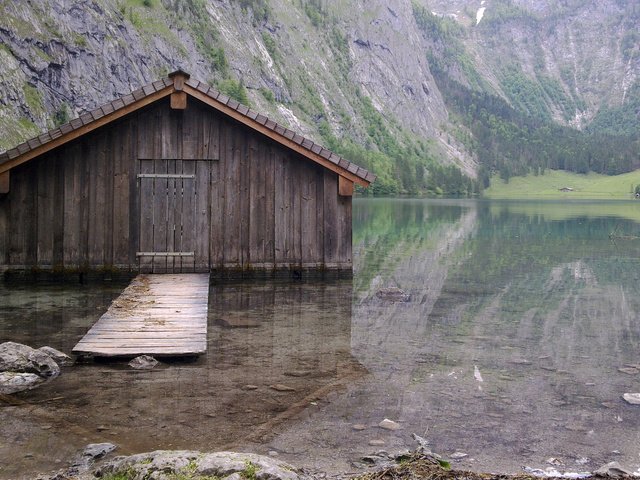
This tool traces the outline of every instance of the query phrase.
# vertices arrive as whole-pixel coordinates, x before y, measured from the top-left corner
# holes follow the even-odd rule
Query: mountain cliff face
[[[472,142],[464,142],[465,136],[477,135],[457,119],[434,76],[434,70],[468,88],[502,98],[510,107],[527,115],[580,129],[611,127],[622,114],[633,120],[640,90],[639,7],[634,0],[467,0],[461,1],[304,0],[25,0],[0,3],[0,151],[179,68],[308,136],[350,156],[379,175],[381,184],[408,191],[425,189],[429,175],[440,175],[440,184],[460,182],[453,172],[437,165],[454,165],[472,179],[478,173],[478,157]],[[458,193],[470,193],[475,187],[470,184]]]

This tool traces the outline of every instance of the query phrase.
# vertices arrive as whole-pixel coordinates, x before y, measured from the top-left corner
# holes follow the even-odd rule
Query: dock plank
[[[72,352],[79,355],[108,356],[135,356],[145,354],[159,356],[199,355],[206,351],[209,283],[209,274],[142,274],[134,278],[120,296],[114,300],[108,309],[77,344]]]

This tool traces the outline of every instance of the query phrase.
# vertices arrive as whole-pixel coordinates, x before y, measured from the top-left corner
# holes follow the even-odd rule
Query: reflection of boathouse
[[[154,272],[207,272],[212,270],[351,269],[351,200],[355,183],[367,187],[376,176],[179,71],[90,112],[0,155],[0,270],[48,269],[68,271],[111,270]]]

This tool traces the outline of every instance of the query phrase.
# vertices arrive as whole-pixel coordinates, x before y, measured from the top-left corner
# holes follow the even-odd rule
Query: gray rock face
[[[195,451],[155,451],[149,453],[117,458],[99,468],[95,473],[99,477],[126,471],[133,479],[141,478],[159,480],[174,478],[178,475],[190,475],[196,478],[200,476],[213,476],[225,479],[243,478],[249,476],[259,480],[304,480],[308,478],[300,473],[297,469],[283,462],[267,457],[254,454],[230,452],[203,453]]]

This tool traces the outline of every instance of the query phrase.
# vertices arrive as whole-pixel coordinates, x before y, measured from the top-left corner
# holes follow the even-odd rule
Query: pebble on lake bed
[[[388,430],[392,430],[392,431],[400,429],[401,427],[398,423],[386,418],[378,424],[379,427]]]
[[[449,458],[455,460],[463,459],[464,458],[468,456],[468,454],[461,452],[456,451],[456,452],[450,455]]]
[[[622,396],[624,400],[630,404],[635,405],[640,405],[640,393],[626,393]]]
[[[152,369],[160,363],[153,357],[148,355],[141,355],[131,360],[128,364],[131,368],[139,370],[147,370]]]
[[[622,367],[618,369],[619,372],[624,373],[630,375],[635,375],[639,373],[640,373],[640,370],[634,367]]]
[[[293,392],[296,390],[295,389],[289,386],[281,384],[273,384],[275,385],[270,385],[269,388],[279,392]]]

